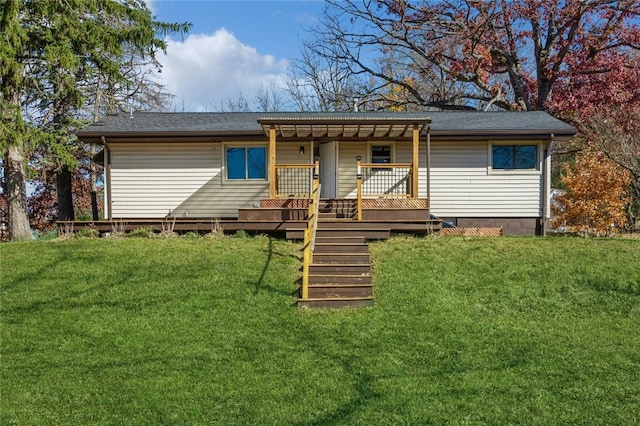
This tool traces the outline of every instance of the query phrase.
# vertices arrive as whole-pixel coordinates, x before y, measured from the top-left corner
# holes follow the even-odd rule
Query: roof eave
[[[182,137],[187,137],[204,138],[209,137],[213,138],[226,137],[249,136],[260,136],[263,134],[260,128],[253,130],[235,130],[213,131],[209,130],[205,131],[162,131],[158,132],[152,131],[134,131],[116,132],[112,131],[104,132],[91,130],[89,131],[82,131],[77,132],[77,137],[81,140],[87,143],[101,143],[103,137],[106,139],[114,138],[123,139],[161,138],[166,139]]]
[[[539,139],[540,138],[554,139],[565,138],[573,138],[577,133],[577,131],[562,129],[564,130],[552,129],[540,129],[530,130],[526,129],[518,130],[484,130],[454,131],[446,130],[440,131],[431,129],[431,137],[473,137],[486,138],[494,136],[504,137],[505,136],[530,137]]]

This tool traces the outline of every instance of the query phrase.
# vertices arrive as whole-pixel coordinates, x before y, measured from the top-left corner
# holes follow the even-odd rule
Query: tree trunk
[[[31,236],[27,211],[26,178],[24,168],[24,156],[20,147],[15,145],[9,145],[7,150],[6,179],[9,225],[9,237],[11,241],[21,241],[31,239]]]
[[[58,220],[75,220],[73,204],[72,179],[72,174],[67,166],[62,166],[56,175],[57,203],[58,201]]]
[[[91,186],[90,191],[91,199],[92,219],[95,221],[99,220],[99,215],[97,195],[97,179],[96,174],[97,176],[96,165],[92,159],[90,169],[90,184]],[[92,152],[93,155],[93,149]]]

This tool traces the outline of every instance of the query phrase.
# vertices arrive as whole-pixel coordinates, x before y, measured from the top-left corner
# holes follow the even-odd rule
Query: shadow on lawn
[[[635,282],[619,283],[612,280],[591,278],[586,280],[586,284],[593,289],[599,292],[606,293],[617,292],[625,295],[636,296],[640,296],[640,282]]]
[[[68,254],[61,250],[56,252],[56,256],[51,261],[47,262],[36,268],[32,269],[28,272],[21,271],[21,273],[15,276],[11,276],[6,273],[6,271],[2,274],[3,276],[2,284],[0,287],[0,295],[15,288],[21,287],[23,285],[28,285],[40,278],[48,271],[54,268],[58,264],[63,261],[68,260]]]
[[[56,285],[54,290],[39,293],[40,300],[28,300],[23,303],[9,304],[5,303],[0,308],[0,313],[7,315],[19,314],[21,319],[23,314],[33,314],[47,309],[56,308],[70,309],[92,307],[123,307],[127,309],[139,309],[141,305],[138,300],[129,299],[125,303],[121,300],[106,300],[102,298],[91,297],[93,295],[126,284],[136,279],[139,266],[134,264],[126,270],[119,273],[116,279],[112,278],[106,279],[102,276],[95,276],[89,269],[84,272],[84,284],[81,288],[77,286],[69,287],[67,281],[68,277],[58,273],[55,268],[68,262],[76,263],[80,260],[84,260],[90,264],[95,258],[95,253],[82,253],[72,248],[60,245],[56,247],[56,254],[55,258],[30,272],[14,278],[2,286],[2,295],[10,290],[29,285],[45,276]],[[149,301],[146,296],[140,301]],[[17,318],[13,317],[11,321],[16,322]]]
[[[255,283],[251,281],[247,282],[248,285],[252,285],[254,288],[253,292],[255,296],[257,294],[262,290],[272,293],[283,295],[290,296],[292,295],[291,291],[288,291],[282,288],[279,288],[265,283],[265,278],[270,267],[273,259],[274,254],[280,256],[290,256],[280,253],[274,253],[273,246],[273,238],[268,239],[267,255],[259,277]]]
[[[348,423],[349,417],[365,409],[372,400],[379,399],[382,395],[374,389],[375,381],[375,376],[368,372],[367,362],[359,355],[353,354],[347,350],[349,343],[345,342],[337,345],[333,344],[325,344],[324,339],[316,335],[313,328],[301,326],[301,332],[300,336],[304,336],[304,346],[313,352],[318,360],[329,360],[340,365],[345,376],[344,380],[348,382],[355,393],[351,398],[332,410],[311,420],[294,423],[298,426],[321,426]],[[331,347],[342,348],[334,352],[327,349]],[[323,403],[322,398],[316,398],[317,403]]]
[[[334,410],[314,420],[296,423],[299,426],[325,426],[337,424],[344,424],[351,415],[365,408],[369,400],[375,399],[380,396],[372,387],[374,380],[371,375],[367,374],[361,377],[352,385],[357,394],[352,398]]]

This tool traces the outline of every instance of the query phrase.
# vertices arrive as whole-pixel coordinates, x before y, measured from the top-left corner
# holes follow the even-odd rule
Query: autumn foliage
[[[627,219],[625,208],[630,199],[627,190],[631,180],[629,172],[615,163],[601,152],[589,149],[577,155],[574,166],[564,165],[561,181],[566,187],[566,192],[557,198],[557,204],[553,209],[555,214],[552,224],[556,227],[565,227],[567,231],[573,231],[588,235],[604,236],[619,232],[623,229]]]
[[[33,191],[28,200],[28,213],[31,226],[33,229],[44,233],[54,229],[56,220],[58,220],[58,209],[55,185],[55,174],[49,174],[47,178],[34,181]],[[81,220],[87,220],[91,218],[91,186],[90,181],[81,168],[73,172],[72,179],[72,199],[76,217]],[[100,192],[97,198],[97,206],[99,211],[103,211],[103,205],[102,188],[99,188]]]

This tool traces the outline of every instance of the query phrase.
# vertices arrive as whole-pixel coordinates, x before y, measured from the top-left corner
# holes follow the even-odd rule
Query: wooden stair
[[[353,199],[320,199],[319,212],[319,221],[335,219],[343,219],[352,220],[357,218],[357,200]]]
[[[390,229],[379,229],[360,226],[352,217],[346,217],[353,214],[352,207],[347,203],[340,203],[336,205],[321,204],[319,219],[312,262],[309,268],[309,276],[308,299],[298,299],[298,306],[310,308],[342,308],[349,307],[353,308],[370,306],[374,304],[370,257],[367,240],[372,239],[388,238],[390,234]]]

